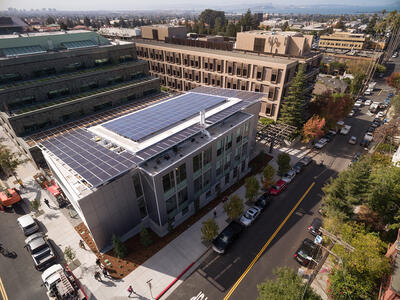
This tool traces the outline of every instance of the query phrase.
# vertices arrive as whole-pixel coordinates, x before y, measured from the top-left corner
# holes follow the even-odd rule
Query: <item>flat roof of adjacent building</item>
[[[136,40],[135,43],[140,46],[140,44],[154,45],[155,46],[170,49],[174,49],[186,52],[190,51],[195,52],[204,53],[204,55],[211,54],[218,55],[226,59],[227,57],[231,57],[241,59],[255,60],[268,63],[282,64],[287,65],[297,62],[300,59],[278,56],[266,55],[264,54],[260,55],[253,53],[238,51],[228,51],[196,47],[173,44],[161,42],[150,40]]]
[[[107,123],[103,123],[87,128],[82,128],[42,141],[40,146],[44,151],[44,155],[62,170],[67,173],[63,178],[72,178],[76,185],[80,182],[88,190],[98,187],[152,158],[191,138],[209,127],[213,126],[259,101],[265,95],[260,93],[205,87],[199,87],[186,94],[164,100],[137,112],[129,114],[119,119],[111,120],[110,123],[121,119],[126,126],[135,125],[137,121],[136,117],[143,122],[141,116],[145,111],[146,117],[156,123],[158,116],[158,108],[166,105],[166,114],[179,115],[164,123],[161,118],[155,131],[149,138],[147,134],[143,140],[134,140],[123,135],[120,131],[107,128]],[[202,109],[201,100],[208,102],[205,114],[205,124],[200,124],[200,115],[190,108]],[[182,118],[178,116],[183,112],[168,111],[168,108],[175,107],[176,103],[191,111]],[[186,99],[183,104],[182,99]]]

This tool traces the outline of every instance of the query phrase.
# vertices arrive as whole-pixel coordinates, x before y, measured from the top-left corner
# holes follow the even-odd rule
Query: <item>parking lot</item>
[[[41,273],[34,268],[33,262],[31,257],[24,247],[25,236],[17,224],[17,218],[25,214],[20,204],[13,209],[10,209],[5,212],[0,212],[0,226],[1,230],[0,235],[0,242],[4,248],[17,253],[17,258],[7,258],[0,254],[0,277],[3,283],[8,299],[27,300],[35,299],[36,300],[48,299],[45,292],[45,288],[41,286]],[[41,230],[43,230],[43,226],[40,224]]]

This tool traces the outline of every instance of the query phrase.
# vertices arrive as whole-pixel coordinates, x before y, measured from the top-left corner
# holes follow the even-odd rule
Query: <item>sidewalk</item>
[[[39,199],[43,205],[39,208],[44,212],[36,218],[46,227],[47,235],[54,243],[57,251],[61,256],[66,247],[70,246],[76,253],[76,266],[72,266],[74,274],[80,281],[89,299],[122,299],[128,296],[127,288],[131,284],[135,292],[132,296],[133,299],[155,299],[178,276],[209,249],[201,243],[201,224],[205,219],[214,217],[211,211],[153,256],[123,279],[117,280],[107,278],[100,282],[94,279],[94,273],[98,268],[95,263],[97,257],[90,251],[79,248],[80,237],[74,228],[78,221],[71,218],[66,209],[58,209],[49,192],[41,189],[39,185],[34,181],[33,176],[37,171],[29,162],[18,168],[17,172],[25,187],[21,192],[25,203],[24,210],[29,213],[29,200]],[[282,147],[274,150],[272,154],[274,158],[271,163],[277,171],[276,159],[280,152],[287,152],[291,157],[291,165],[295,163],[310,151],[307,147],[299,145],[299,149]],[[216,207],[217,213],[216,221],[221,232],[227,225],[227,217],[223,209],[222,202]],[[235,193],[245,201],[245,189],[242,185]],[[7,181],[10,187],[16,185],[12,182],[16,179],[10,177]],[[184,279],[179,279],[170,290],[174,290]],[[50,208],[43,203],[44,198],[50,199]],[[260,150],[268,151],[265,146],[260,146]],[[260,179],[262,174],[258,174],[255,178]],[[16,149],[11,143],[10,148]],[[166,295],[160,299],[166,299]],[[150,281],[151,286],[146,282]],[[1,130],[1,135],[5,134]]]

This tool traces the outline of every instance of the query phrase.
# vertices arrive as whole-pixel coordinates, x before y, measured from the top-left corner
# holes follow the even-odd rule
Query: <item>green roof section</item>
[[[17,51],[21,49],[41,49],[44,51],[48,51],[66,49],[75,49],[84,47],[110,45],[110,41],[95,32],[82,30],[77,30],[73,31],[46,32],[40,33],[30,33],[11,35],[6,35],[0,36],[0,48],[1,56],[8,56],[15,51],[16,52],[23,52],[20,54],[33,54],[28,51]],[[66,47],[66,45],[71,46],[73,47]]]

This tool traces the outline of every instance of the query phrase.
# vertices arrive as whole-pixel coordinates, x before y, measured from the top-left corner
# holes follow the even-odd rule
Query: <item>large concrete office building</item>
[[[159,92],[159,79],[149,76],[147,63],[137,59],[134,43],[128,42],[113,42],[91,31],[78,31],[43,33],[28,33],[16,35],[6,35],[0,36],[0,121],[6,131],[27,154],[36,160],[40,158],[40,153],[33,143],[26,143],[27,137],[60,125],[72,122],[83,117],[129,103],[137,101],[145,96]]]
[[[147,226],[161,236],[168,232],[168,223],[175,227],[182,222],[247,173],[249,159],[254,156],[256,129],[261,98],[267,96],[260,93],[208,87],[199,87],[185,94],[166,99],[148,107],[96,125],[71,131],[42,141],[40,145],[44,156],[56,180],[88,228],[99,250],[110,246],[112,234],[116,234],[126,239],[140,231],[143,226]]]
[[[291,82],[297,71],[299,64],[304,64],[307,78],[307,88],[305,92],[311,94],[319,68],[322,54],[311,51],[312,36],[305,36],[299,33],[287,32],[280,33],[254,31],[237,34],[236,48],[232,51],[227,51],[172,44],[150,40],[135,40],[138,58],[148,61],[150,74],[160,78],[161,84],[173,90],[181,90],[186,91],[199,86],[212,86],[247,91],[263,92],[268,96],[263,100],[259,115],[277,120],[281,102],[287,93]]]
[[[319,48],[334,49],[360,50],[364,49],[367,41],[365,34],[359,33],[341,32],[337,32],[332,34],[326,35],[321,35],[319,41]]]

